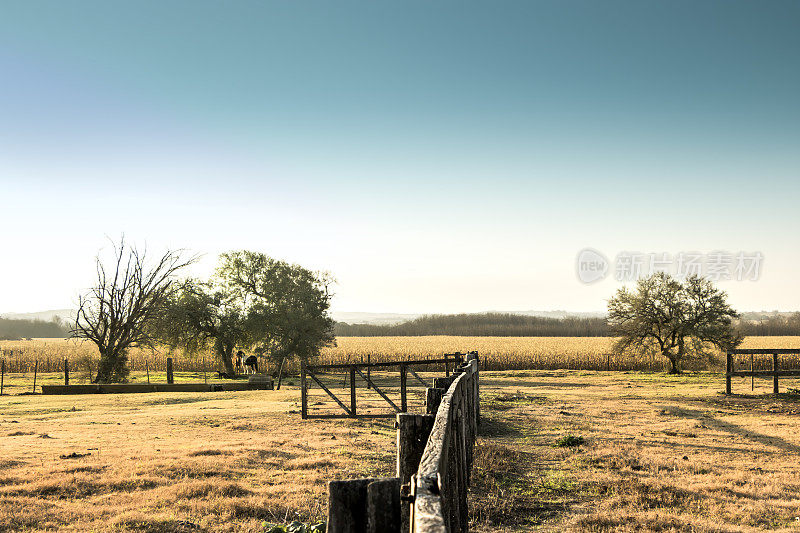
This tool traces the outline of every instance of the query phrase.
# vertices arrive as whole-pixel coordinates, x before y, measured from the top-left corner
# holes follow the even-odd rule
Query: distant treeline
[[[340,322],[335,325],[336,336],[415,336],[438,335],[467,336],[551,336],[588,337],[607,336],[608,332],[605,318],[582,318],[576,317],[550,318],[503,313],[487,313],[483,314],[427,315],[410,321],[394,325],[350,324]]]
[[[467,336],[513,336],[596,337],[609,336],[606,319],[602,317],[577,317],[555,318],[521,315],[506,313],[485,313],[481,314],[429,315],[395,325],[349,324],[341,322],[335,323],[335,334],[340,337],[357,336],[415,336],[438,335]],[[746,313],[738,326],[745,336],[800,336],[800,312],[791,314],[767,314],[759,316],[754,313]],[[59,320],[51,321],[0,318],[0,340],[13,340],[27,338],[63,338],[69,336],[68,328]]]
[[[789,315],[783,314],[779,315],[775,314],[755,318],[753,313],[748,313],[744,315],[745,319],[739,325],[739,329],[747,336],[796,336],[800,335],[800,311]]]
[[[63,338],[68,336],[67,328],[61,323],[57,321],[48,322],[40,320],[8,319],[0,317],[0,340],[16,340],[26,338]]]
[[[465,336],[534,336],[572,337],[595,337],[610,336],[605,317],[584,318],[580,317],[552,318],[502,313],[486,313],[482,314],[428,315],[406,322],[394,325],[350,324],[340,322],[335,324],[335,334],[340,337],[357,336],[415,336],[438,335]],[[749,314],[737,325],[745,336],[800,336],[800,312],[789,315],[767,315],[757,318]]]

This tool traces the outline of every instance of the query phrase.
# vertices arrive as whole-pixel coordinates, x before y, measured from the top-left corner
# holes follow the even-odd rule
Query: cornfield
[[[402,358],[419,359],[427,356],[438,357],[445,353],[477,351],[481,360],[481,367],[490,370],[562,369],[583,370],[621,370],[664,371],[668,369],[668,361],[662,356],[620,356],[612,353],[613,338],[605,337],[476,337],[454,336],[424,336],[420,337],[341,337],[337,339],[337,347],[326,349],[323,355],[324,362],[337,363],[357,362],[369,354],[372,362]],[[741,348],[800,348],[800,337],[777,336],[773,337],[747,337]],[[686,360],[683,367],[688,370],[700,370],[723,369],[725,357],[720,353],[714,362]],[[800,358],[793,356],[782,356],[787,368],[800,368]]]
[[[33,372],[35,367],[40,373],[63,372],[65,358],[69,361],[70,371],[96,371],[99,353],[95,345],[89,342],[69,339],[35,339],[28,341],[0,341],[1,358],[5,361],[6,372],[24,374]],[[195,372],[202,371],[205,360],[207,370],[214,370],[217,366],[211,354],[200,354],[191,356],[178,351],[141,349],[135,348],[129,351],[129,366],[132,372],[144,371],[159,372],[166,372],[166,357],[172,357],[175,372]]]
[[[666,359],[660,356],[619,356],[611,353],[613,339],[605,337],[488,337],[426,336],[422,337],[339,337],[337,346],[324,349],[319,363],[351,363],[369,360],[373,362],[402,359],[423,359],[427,357],[439,357],[446,353],[478,351],[482,368],[492,370],[555,369],[664,371],[667,367]],[[30,341],[0,341],[0,348],[8,373],[30,373],[38,361],[38,372],[63,372],[64,359],[68,359],[72,372],[95,370],[99,354],[92,343],[61,339],[39,339]],[[192,355],[164,350],[132,349],[129,356],[131,370],[135,372],[165,372],[167,356],[173,357],[175,372],[213,371],[221,366],[211,353]],[[777,337],[747,337],[742,348],[800,348],[800,337],[781,336]],[[697,361],[686,361],[684,367],[689,370],[720,369],[725,365],[720,353],[716,363]],[[800,368],[800,359],[795,356],[784,356],[782,365],[786,368]],[[286,366],[289,373],[298,371],[295,362]],[[265,363],[266,372],[272,371]],[[740,364],[749,363],[749,358]]]

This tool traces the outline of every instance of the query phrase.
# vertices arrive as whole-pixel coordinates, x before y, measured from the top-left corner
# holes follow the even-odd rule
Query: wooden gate
[[[751,381],[756,377],[771,377],[773,382],[773,394],[779,394],[779,377],[796,377],[800,376],[800,369],[795,368],[787,369],[781,369],[779,362],[779,355],[800,355],[800,349],[773,349],[739,349],[729,350],[726,354],[726,394],[732,394],[732,377],[751,377]],[[767,370],[756,370],[754,366],[754,355],[772,355],[771,368]],[[750,355],[749,366],[749,370],[737,370],[734,357],[738,355]]]
[[[394,417],[396,413],[408,411],[408,399],[409,377],[418,382],[424,387],[431,387],[432,383],[427,382],[419,373],[423,368],[442,367],[445,375],[449,375],[451,366],[456,369],[463,361],[464,355],[460,353],[446,354],[440,358],[420,360],[403,360],[373,363],[354,363],[314,365],[301,365],[301,415],[303,419],[312,418],[361,418]],[[368,390],[372,390],[392,409],[389,413],[359,413],[359,400],[357,396],[357,382],[359,378]],[[308,393],[311,383],[315,384],[331,398],[343,413],[331,414],[310,414]],[[377,384],[372,371],[398,372],[400,393],[399,406],[381,386]],[[323,381],[320,374],[332,371],[343,372],[345,380],[349,382],[349,398],[337,396]]]

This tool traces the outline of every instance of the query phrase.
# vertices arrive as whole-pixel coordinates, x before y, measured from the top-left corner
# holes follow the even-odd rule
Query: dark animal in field
[[[233,379],[233,376],[231,376],[225,372],[219,371],[217,371],[218,377],[221,379]]]
[[[255,354],[247,357],[244,361],[245,373],[249,374],[253,374],[258,373],[258,360]]]

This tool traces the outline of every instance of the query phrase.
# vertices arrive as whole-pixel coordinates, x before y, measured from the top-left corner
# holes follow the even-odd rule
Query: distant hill
[[[759,321],[763,321],[771,319],[789,319],[793,316],[797,315],[797,312],[785,312],[776,310],[774,311],[747,311],[741,313],[743,320],[758,322]]]
[[[419,318],[420,314],[379,313],[366,312],[332,312],[331,315],[334,321],[355,324],[365,324],[388,325],[396,324]]]
[[[59,309],[57,310],[51,310],[26,313],[4,313],[0,312],[0,317],[9,319],[32,320],[38,320],[48,322],[54,321],[56,317],[65,323],[71,323],[75,318],[77,311],[73,309]]]
[[[0,340],[15,340],[27,338],[65,338],[68,334],[67,328],[62,323],[50,321],[0,318]]]

